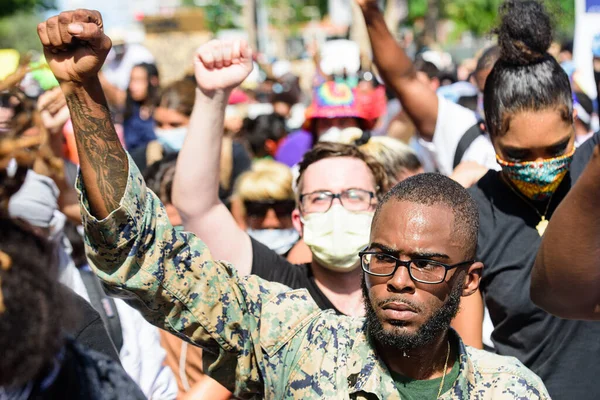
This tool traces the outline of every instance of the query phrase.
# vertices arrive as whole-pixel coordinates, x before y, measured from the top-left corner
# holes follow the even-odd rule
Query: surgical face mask
[[[502,167],[503,173],[521,193],[532,200],[539,201],[548,200],[556,190],[569,169],[574,153],[574,148],[570,153],[562,156],[541,161],[517,163],[513,163],[505,161],[497,157],[498,162]]]
[[[322,142],[340,142],[342,138],[342,131],[340,128],[336,127],[332,127],[328,129],[324,133],[319,136],[319,141]]]
[[[166,151],[172,153],[180,151],[183,145],[186,136],[188,131],[188,126],[170,129],[166,129],[156,128],[154,130],[157,137],[157,141],[161,144]]]
[[[300,237],[299,233],[294,228],[289,229],[248,229],[247,232],[249,236],[266,246],[280,255],[286,254],[298,241]]]
[[[374,212],[354,212],[346,210],[342,205],[335,204],[325,213],[312,213],[303,216],[304,230],[303,239],[310,249],[315,260],[324,267],[334,271],[345,272],[355,270],[359,265],[358,252],[365,248],[369,242],[371,224]]]

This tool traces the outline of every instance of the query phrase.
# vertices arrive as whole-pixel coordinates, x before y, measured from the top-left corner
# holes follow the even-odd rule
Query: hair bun
[[[508,0],[500,7],[501,23],[495,32],[498,36],[498,43],[501,49],[500,59],[507,63],[517,65],[529,65],[540,61],[544,59],[552,42],[553,37],[551,19],[540,2],[533,0]]]

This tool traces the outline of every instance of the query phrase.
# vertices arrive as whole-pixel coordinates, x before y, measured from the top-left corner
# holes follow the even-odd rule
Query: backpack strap
[[[100,315],[109,334],[119,354],[123,344],[123,334],[118,312],[113,298],[107,296],[99,280],[93,272],[88,268],[79,268],[80,275],[87,290],[91,305],[93,306]]]
[[[460,163],[463,157],[467,150],[474,141],[481,135],[486,132],[481,128],[482,121],[479,121],[466,131],[461,138],[457,146],[454,157],[453,165],[453,169],[457,167]]]

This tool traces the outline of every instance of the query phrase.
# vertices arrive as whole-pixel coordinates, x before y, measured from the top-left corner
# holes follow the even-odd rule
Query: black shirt
[[[489,171],[470,191],[479,206],[480,226],[477,256],[484,266],[480,287],[494,326],[494,330],[491,337],[497,352],[503,355],[515,356],[534,372],[541,377],[553,399],[600,399],[600,386],[596,381],[600,373],[600,323],[564,320],[550,315],[534,305],[530,298],[531,272],[541,240],[536,228],[540,220],[539,215],[507,186],[496,171]],[[571,186],[572,177],[567,175],[552,198],[547,218],[548,220]],[[577,149],[573,164],[576,168],[587,163],[591,154]],[[544,213],[546,204],[537,204],[540,214]],[[578,168],[573,173],[580,173]]]
[[[266,280],[283,284],[293,289],[297,289],[306,288],[318,306],[323,310],[331,309],[335,310],[338,315],[342,315],[319,288],[315,281],[310,264],[295,265],[290,263],[285,259],[258,241],[251,239],[253,252],[252,269],[251,273],[260,277]]]
[[[66,286],[61,285],[65,297],[68,303],[74,310],[77,316],[76,323],[69,333],[80,344],[86,348],[100,353],[110,358],[120,364],[119,356],[99,314],[93,307],[93,306]]]

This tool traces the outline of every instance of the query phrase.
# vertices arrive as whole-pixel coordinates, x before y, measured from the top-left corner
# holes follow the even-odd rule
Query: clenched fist
[[[111,47],[111,40],[104,34],[103,29],[102,17],[98,11],[80,9],[75,11],[64,12],[57,16],[52,17],[38,25],[38,34],[43,45],[46,59],[52,71],[59,82],[69,82],[82,83],[98,74]]]
[[[231,90],[238,86],[243,82],[253,69],[252,58],[252,51],[247,42],[243,40],[229,41],[212,40],[199,48],[194,58],[195,71],[195,75],[198,86],[203,92],[208,93],[218,91],[226,92]]]

